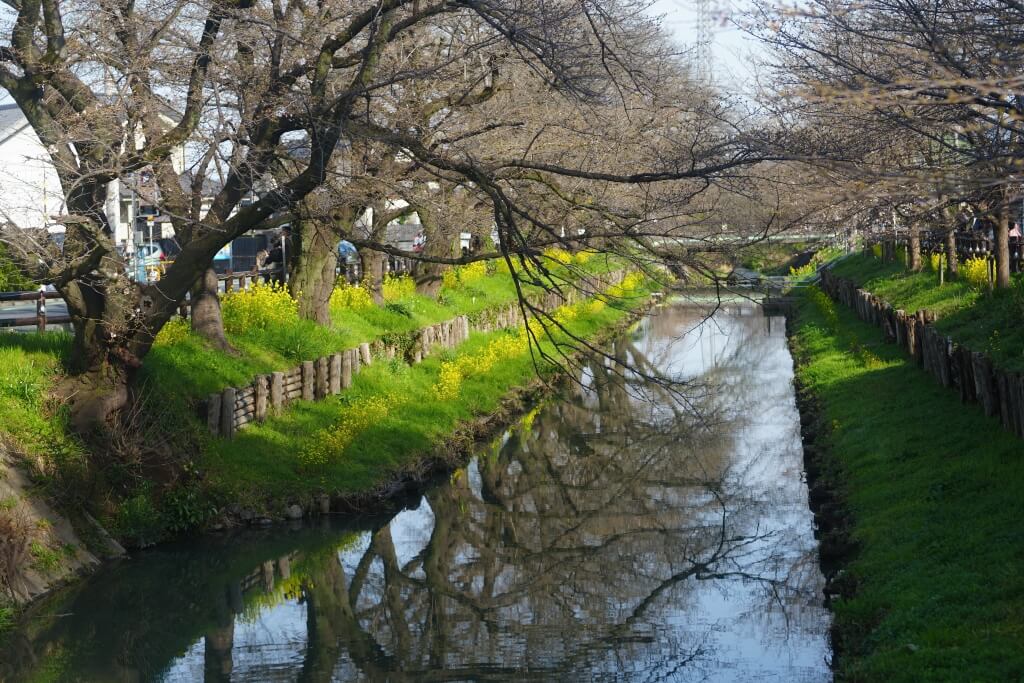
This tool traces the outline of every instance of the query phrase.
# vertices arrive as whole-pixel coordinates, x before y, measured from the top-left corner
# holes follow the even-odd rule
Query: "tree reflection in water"
[[[721,312],[702,324],[699,310],[666,306],[614,346],[614,356],[628,365],[688,382],[684,393],[597,362],[585,366],[580,384],[530,414],[503,438],[411,508],[343,543],[292,551],[256,568],[266,580],[236,580],[206,591],[201,631],[184,618],[174,622],[176,637],[192,644],[172,660],[138,640],[154,637],[128,617],[105,637],[111,653],[135,644],[135,655],[110,656],[108,671],[163,671],[157,678],[223,680],[377,680],[400,681],[497,680],[828,680],[827,615],[820,602],[821,584],[802,474],[798,419],[790,385],[792,371],[780,319],[772,321],[750,307]],[[147,626],[161,610],[176,615],[173,598],[150,594],[132,607]],[[67,624],[38,637],[27,649],[38,652],[76,636]],[[262,591],[263,605],[242,619],[251,591]],[[120,592],[132,581],[110,578]],[[204,579],[193,569],[188,579],[201,585]],[[92,672],[105,666],[92,660]]]
[[[446,485],[427,493],[416,510],[404,512],[345,552],[335,570],[346,588],[339,610],[346,617],[345,637],[323,646],[337,650],[339,677],[403,680],[475,680],[705,677],[735,679],[746,666],[751,675],[773,671],[786,680],[827,678],[825,632],[828,620],[820,606],[820,581],[800,471],[798,430],[780,321],[775,321],[778,334],[767,334],[767,320],[759,315],[722,314],[679,342],[667,343],[685,324],[699,319],[697,312],[676,308],[663,311],[614,349],[618,359],[693,380],[685,402],[660,386],[592,364],[584,372],[585,389],[539,408],[492,451],[478,457]],[[758,633],[721,634],[722,625],[762,630]]]

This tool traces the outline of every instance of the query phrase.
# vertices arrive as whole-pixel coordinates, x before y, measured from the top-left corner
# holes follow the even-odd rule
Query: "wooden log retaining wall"
[[[262,422],[296,400],[322,400],[349,388],[362,367],[371,364],[375,358],[394,359],[398,354],[398,347],[378,340],[310,361],[286,371],[257,376],[250,385],[240,388],[230,387],[209,396],[206,403],[208,429],[212,433],[231,439],[238,430],[254,423]],[[419,363],[437,348],[452,349],[468,339],[471,331],[489,332],[522,324],[522,310],[516,302],[484,312],[475,323],[465,315],[424,328],[416,332],[404,360],[411,364]],[[581,288],[571,287],[562,292],[548,292],[530,299],[531,304],[548,311],[602,291],[624,279],[625,269],[588,277]]]
[[[911,313],[893,307],[887,302],[859,287],[851,280],[835,275],[827,269],[822,271],[820,286],[831,298],[851,308],[861,320],[882,328],[887,341],[899,344],[923,370],[933,376],[943,386],[957,391],[963,403],[978,403],[987,416],[998,416],[1004,428],[1024,439],[1024,374],[997,368],[985,353],[974,351],[943,334],[933,326],[937,316],[931,311],[921,310]]]

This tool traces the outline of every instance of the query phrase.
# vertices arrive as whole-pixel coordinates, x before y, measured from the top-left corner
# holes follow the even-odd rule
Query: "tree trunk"
[[[215,271],[212,267],[207,269],[197,280],[190,293],[191,299],[191,329],[197,334],[221,350],[233,354],[237,353],[226,338],[223,325],[219,295],[219,282]]]
[[[359,255],[363,273],[363,280],[365,285],[371,294],[375,303],[380,306],[384,303],[382,287],[384,274],[383,269],[385,257],[382,253],[365,248],[360,250]]]
[[[75,333],[71,355],[70,375],[57,387],[57,394],[69,407],[72,428],[80,434],[103,433],[114,413],[128,405],[130,380],[151,347],[155,335],[176,310],[177,301],[161,295],[156,284],[139,284],[130,282],[123,272],[105,264],[96,272],[109,274],[106,278],[96,277],[71,282],[59,290],[67,303]]]
[[[919,272],[922,268],[920,228],[916,225],[911,225],[909,231],[907,265],[911,272]]]
[[[331,325],[330,299],[335,286],[338,255],[337,249],[338,237],[334,229],[322,222],[311,220],[301,220],[294,223],[293,234],[297,236],[298,243],[295,248],[295,256],[289,281],[289,289],[291,294],[297,301],[300,316],[323,325]]]
[[[451,241],[431,215],[429,211],[418,211],[424,228],[425,240],[423,254],[427,256],[440,257],[451,257],[452,253]],[[420,261],[415,264],[412,275],[416,285],[416,291],[421,295],[433,297],[437,295],[443,282],[443,274],[450,266],[430,262]]]
[[[956,279],[958,275],[958,260],[956,248],[956,242],[955,229],[951,229],[946,232],[945,242],[946,262],[946,271],[949,279]]]
[[[1009,208],[1005,202],[1000,207],[995,229],[995,252],[996,270],[995,287],[1001,289],[1010,287],[1010,260],[1009,237]]]

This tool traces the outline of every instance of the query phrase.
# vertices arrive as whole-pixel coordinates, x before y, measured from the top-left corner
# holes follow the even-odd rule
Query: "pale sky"
[[[739,91],[753,82],[754,78],[752,67],[749,62],[750,56],[759,53],[759,44],[734,25],[733,21],[744,6],[744,0],[710,0],[712,19],[712,59],[715,84],[726,90]],[[649,12],[653,15],[664,15],[663,26],[681,47],[693,48],[697,38],[698,3],[694,0],[655,0]]]

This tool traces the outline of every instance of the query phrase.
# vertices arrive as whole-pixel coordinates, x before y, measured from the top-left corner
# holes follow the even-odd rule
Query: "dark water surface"
[[[766,318],[754,307],[726,307],[707,322],[696,308],[670,306],[658,310],[614,346],[614,354],[648,373],[688,382],[683,393],[632,373],[623,378],[607,361],[590,363],[582,372],[580,385],[545,403],[411,508],[389,518],[331,519],[308,525],[215,537],[154,549],[111,568],[42,606],[2,654],[0,674],[12,680],[158,681],[827,681],[829,617],[821,602],[822,585],[802,471],[798,416],[790,382],[792,371],[781,318]]]

